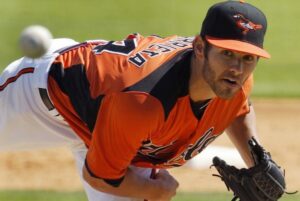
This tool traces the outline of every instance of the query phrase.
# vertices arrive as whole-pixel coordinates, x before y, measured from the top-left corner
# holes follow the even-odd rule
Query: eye
[[[257,56],[252,55],[248,54],[250,55],[245,55],[244,54],[243,59],[245,62],[250,62],[248,63],[253,62],[255,61]]]
[[[223,50],[222,53],[223,55],[229,58],[231,58],[235,55],[234,54],[232,51],[228,50]]]

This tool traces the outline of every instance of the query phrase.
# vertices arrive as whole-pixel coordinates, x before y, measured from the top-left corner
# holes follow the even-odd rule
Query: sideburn
[[[210,61],[206,58],[204,58],[203,69],[202,68],[203,77],[206,82],[211,88],[215,93],[216,87],[214,82],[216,78],[215,72],[211,69],[209,62]]]
[[[204,41],[204,47],[203,52],[204,50],[204,56],[207,61],[208,59],[208,53],[210,50],[212,46],[205,40]]]

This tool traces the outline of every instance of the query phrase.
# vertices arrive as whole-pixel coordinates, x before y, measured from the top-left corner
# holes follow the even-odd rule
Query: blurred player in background
[[[153,36],[144,37],[138,34],[132,34],[122,41],[109,41],[101,40],[78,43],[70,39],[55,39],[49,51],[39,59],[22,58],[9,65],[0,77],[0,102],[1,106],[0,129],[0,150],[11,150],[59,145],[67,145],[72,149],[89,201],[127,201],[132,200],[169,201],[175,195],[179,184],[173,176],[168,173],[167,168],[179,167],[199,153],[225,130],[249,167],[254,164],[247,144],[250,137],[257,137],[254,111],[248,99],[253,85],[252,74],[260,57],[269,58],[270,56],[263,48],[263,41],[267,26],[266,18],[260,10],[249,4],[237,1],[227,1],[211,6],[203,23],[200,34],[194,37],[186,37],[172,36],[164,38]],[[148,178],[152,168],[160,169],[155,179]]]

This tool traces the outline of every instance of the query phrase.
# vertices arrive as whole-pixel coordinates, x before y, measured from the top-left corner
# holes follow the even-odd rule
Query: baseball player
[[[192,37],[171,36],[167,37],[151,36],[145,37],[139,34],[133,34],[121,41],[96,40],[78,43],[70,39],[55,39],[48,53],[38,59],[22,58],[12,63],[5,69],[0,78],[0,150],[11,150],[59,145],[67,145],[73,152],[89,201],[127,201],[132,200],[169,201],[175,195],[179,184],[176,180],[166,169],[181,166],[200,152],[225,131],[236,146],[248,166],[253,166],[253,161],[247,143],[250,138],[257,136],[254,111],[248,99],[253,85],[253,72],[260,57],[269,58],[270,54],[263,49],[263,41],[267,26],[266,18],[260,10],[247,3],[236,1],[227,1],[213,5],[209,10],[203,22],[200,34]],[[148,178],[152,168],[160,169],[155,179]]]

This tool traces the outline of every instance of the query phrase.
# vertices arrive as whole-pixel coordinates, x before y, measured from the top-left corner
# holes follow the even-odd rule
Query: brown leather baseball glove
[[[218,176],[224,181],[229,191],[230,189],[234,192],[234,197],[232,201],[236,200],[245,201],[276,201],[284,194],[286,186],[284,173],[280,167],[272,160],[270,154],[265,151],[262,146],[261,147],[253,137],[249,142],[249,144],[253,157],[255,161],[255,166],[248,169],[243,168],[238,170],[236,167],[226,164],[226,162],[217,157],[213,157],[213,166],[216,168],[220,175],[213,175]]]

